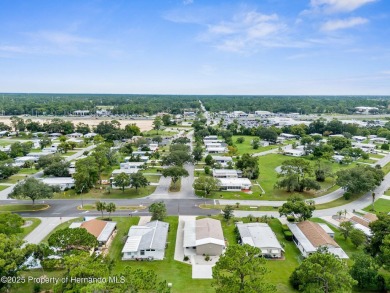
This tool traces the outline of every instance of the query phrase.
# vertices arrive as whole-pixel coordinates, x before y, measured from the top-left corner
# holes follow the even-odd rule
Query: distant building
[[[375,114],[379,109],[376,107],[366,107],[360,106],[362,107],[355,107],[356,112],[355,113],[364,115]]]
[[[69,189],[75,186],[75,180],[71,177],[52,177],[50,178],[42,178],[41,181],[46,184],[52,186],[57,186],[62,190]]]
[[[283,154],[289,156],[300,157],[305,155],[305,151],[300,149],[288,149],[283,152]]]
[[[213,169],[212,171],[214,179],[215,178],[238,178],[242,176],[242,172],[241,170],[229,169]]]
[[[88,110],[75,110],[77,111],[73,111],[73,115],[80,116],[86,116],[90,114],[90,111]]]
[[[222,156],[212,156],[213,160],[218,164],[221,164],[221,166],[225,167],[229,164],[227,163],[230,162],[233,164],[233,160],[232,157]]]

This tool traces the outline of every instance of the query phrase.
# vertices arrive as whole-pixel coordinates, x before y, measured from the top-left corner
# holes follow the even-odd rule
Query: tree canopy
[[[9,195],[10,198],[17,198],[19,199],[30,198],[34,204],[36,200],[49,198],[53,198],[53,188],[46,184],[38,180],[33,177],[29,177],[24,181],[19,182],[14,188],[12,192]]]
[[[343,188],[345,190],[352,193],[368,192],[373,190],[380,185],[384,177],[384,174],[382,170],[366,165],[359,165],[359,166],[345,170],[339,171],[335,174],[337,175],[336,184]]]
[[[313,212],[315,209],[315,205],[306,203],[302,197],[298,196],[292,196],[287,199],[287,202],[282,205],[279,209],[280,216],[292,216],[300,221],[303,221],[308,219],[312,217]]]
[[[64,252],[68,252],[74,250],[79,250],[87,252],[98,245],[96,237],[88,232],[85,228],[65,228],[64,229],[60,229],[51,234],[48,240],[48,244],[53,247],[58,249]]]

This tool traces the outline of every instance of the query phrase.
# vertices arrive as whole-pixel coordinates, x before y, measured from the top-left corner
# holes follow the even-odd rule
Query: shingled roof
[[[297,224],[297,225],[302,232],[314,247],[319,248],[317,247],[331,245],[335,247],[339,247],[339,246],[335,241],[335,240],[330,237],[319,224],[309,221],[304,221]]]

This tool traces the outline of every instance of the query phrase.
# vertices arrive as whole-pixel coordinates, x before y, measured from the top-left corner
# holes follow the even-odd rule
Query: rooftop
[[[277,248],[283,250],[278,240],[277,239],[275,234],[269,226],[268,224],[264,223],[249,223],[245,224],[239,223],[236,225],[239,231],[243,244],[248,244],[260,248],[260,249],[265,248]]]

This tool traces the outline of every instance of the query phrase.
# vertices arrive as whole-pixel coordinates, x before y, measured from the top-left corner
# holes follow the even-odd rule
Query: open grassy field
[[[254,138],[256,138],[255,136],[235,135],[232,138],[234,145],[237,147],[238,151],[238,155],[241,155],[246,153],[250,154],[257,153],[273,149],[277,149],[282,145],[272,145],[264,147],[261,146],[257,149],[253,149],[252,145],[251,143]],[[245,139],[243,143],[240,143],[236,142],[237,138],[240,138],[238,137],[242,137]]]
[[[389,213],[390,211],[390,200],[384,199],[378,199],[374,204],[374,211],[371,204],[362,210],[369,212],[376,213],[381,213],[381,212],[385,213]]]

